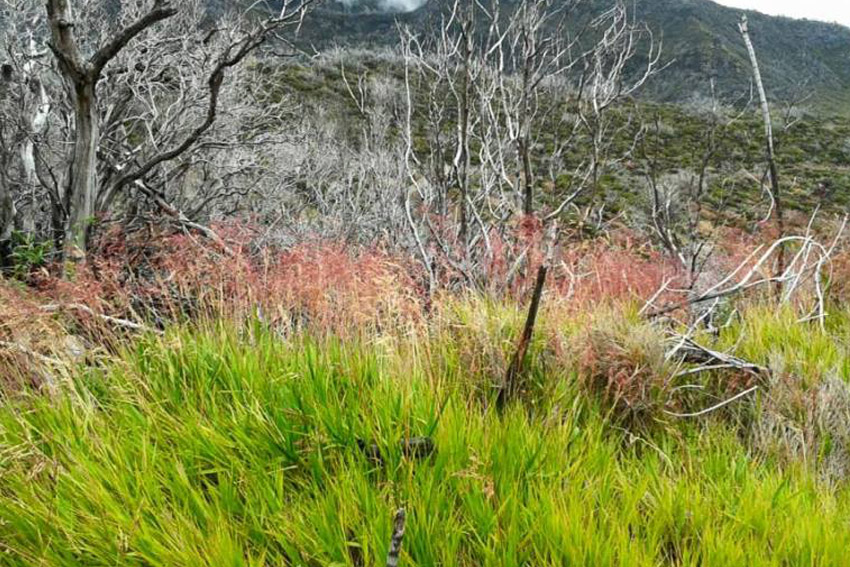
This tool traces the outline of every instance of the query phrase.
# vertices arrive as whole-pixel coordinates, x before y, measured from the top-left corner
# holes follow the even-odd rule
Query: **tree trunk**
[[[178,12],[169,5],[168,0],[154,0],[152,8],[138,19],[113,35],[89,57],[85,58],[79,46],[74,32],[75,28],[73,5],[69,0],[47,0],[46,10],[51,31],[50,47],[57,59],[60,69],[72,92],[72,103],[74,107],[74,142],[70,181],[66,189],[65,201],[67,216],[64,228],[64,257],[78,258],[85,255],[97,194],[97,150],[99,139],[99,117],[97,111],[96,86],[104,68],[132,39],[157,22],[172,16]]]
[[[16,212],[11,192],[8,187],[6,181],[0,175],[0,247],[2,243],[10,240],[12,232],[14,228],[14,221]]]
[[[66,258],[70,254],[85,254],[87,246],[89,229],[93,218],[97,183],[96,175],[97,159],[96,155],[99,133],[95,86],[92,81],[83,81],[74,85],[74,98],[75,124],[73,162],[68,197],[68,216],[65,229],[65,247]]]
[[[23,183],[23,189],[26,193],[25,205],[21,213],[21,224],[23,232],[30,234],[35,233],[37,212],[40,207],[40,201],[38,189],[38,178],[34,140],[45,132],[50,111],[50,101],[41,78],[37,72],[38,68],[34,62],[38,55],[38,46],[32,33],[28,48],[28,56],[30,60],[25,62],[22,68],[22,102],[23,117],[27,135],[23,139],[20,151],[24,178]]]
[[[460,107],[460,115],[459,166],[459,178],[461,206],[460,211],[460,239],[464,249],[464,258],[466,257],[468,237],[468,212],[467,208],[468,194],[469,146],[469,73],[468,60],[465,60]],[[464,55],[468,59],[469,55],[467,51]]]
[[[35,169],[34,152],[34,146],[32,140],[25,140],[21,148],[21,159],[23,170],[23,189],[26,193],[26,205],[21,215],[21,222],[23,233],[32,234],[35,232],[35,222],[36,212],[38,205],[38,200],[36,196],[36,185],[37,181]]]
[[[774,211],[777,224],[778,236],[780,240],[784,235],[784,213],[777,167],[775,159],[775,152],[771,118],[769,105],[762,79],[755,51],[748,32],[748,21],[746,15],[742,15],[739,28],[747,49],[752,66],[753,76],[759,97],[765,130],[765,145],[769,176],[774,204]],[[776,275],[780,276],[785,270],[785,248],[782,244],[778,251],[778,262]],[[777,292],[781,293],[781,282],[777,282]]]
[[[522,169],[523,197],[523,213],[530,216],[533,212],[533,184],[532,169],[528,139],[524,136],[518,140],[518,147]]]
[[[497,399],[497,407],[501,410],[509,400],[513,398],[520,389],[520,381],[523,371],[526,354],[532,338],[549,268],[545,262],[538,269],[535,285],[524,328],[515,352],[504,378]]]

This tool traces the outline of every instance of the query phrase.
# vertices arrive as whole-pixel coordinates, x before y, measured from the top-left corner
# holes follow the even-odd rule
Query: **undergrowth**
[[[764,292],[732,299],[710,319],[654,320],[640,310],[661,286],[676,285],[677,272],[656,252],[623,233],[564,246],[557,256],[515,399],[501,412],[494,403],[517,343],[538,253],[501,290],[457,291],[444,282],[434,294],[426,294],[414,263],[381,250],[314,242],[283,249],[258,245],[249,226],[220,227],[236,254],[225,260],[217,250],[189,246],[183,235],[114,235],[63,281],[38,268],[21,283],[0,281],[0,565],[267,566],[383,565],[396,508],[405,507],[408,519],[401,560],[403,566],[621,565],[626,566],[843,565],[850,540],[850,384],[850,311],[846,308],[847,250],[841,250],[826,278],[825,320],[799,320],[810,296],[779,306]],[[737,368],[704,368],[671,351],[682,335],[770,370],[757,375]],[[712,268],[723,274],[749,256],[753,242],[727,239]],[[411,439],[426,439],[433,453],[414,457],[403,448]]]
[[[585,387],[588,355],[558,365],[554,340],[580,345],[587,335],[580,321],[572,328],[551,317],[541,323],[553,332],[536,341],[529,362],[532,387],[501,415],[488,401],[488,389],[500,369],[471,360],[476,332],[492,337],[509,331],[493,327],[502,315],[494,304],[488,318],[469,303],[456,305],[453,330],[340,339],[299,334],[284,337],[269,325],[221,323],[171,328],[163,338],[149,335],[132,343],[110,362],[71,371],[51,397],[27,388],[7,393],[0,410],[0,562],[4,565],[271,566],[382,565],[389,543],[394,509],[404,506],[408,516],[401,565],[684,565],[843,565],[850,540],[850,495],[843,484],[829,485],[805,463],[755,451],[742,441],[740,427],[721,416],[640,430],[627,429],[615,419],[608,404]],[[433,439],[434,453],[418,460],[404,455],[400,442],[418,435]],[[363,452],[360,441],[377,446],[379,460]],[[616,325],[600,344],[618,345]],[[598,375],[620,377],[620,371],[604,368]],[[635,365],[625,349],[623,365]]]

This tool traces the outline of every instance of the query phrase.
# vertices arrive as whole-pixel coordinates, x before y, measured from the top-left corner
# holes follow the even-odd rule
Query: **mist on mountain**
[[[361,13],[364,12],[390,12],[394,13],[405,12],[411,12],[423,6],[428,0],[335,0],[335,2],[342,5],[344,9]]]

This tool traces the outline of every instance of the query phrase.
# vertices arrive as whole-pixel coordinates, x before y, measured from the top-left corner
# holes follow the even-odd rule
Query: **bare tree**
[[[14,185],[4,180],[0,195],[14,216],[29,219],[37,210],[36,192],[48,197],[56,249],[79,256],[85,252],[91,224],[96,216],[115,212],[117,206],[131,213],[142,203],[150,203],[185,226],[200,230],[221,244],[215,233],[193,219],[202,211],[247,197],[257,183],[266,182],[250,153],[279,141],[283,106],[263,91],[257,77],[242,77],[243,62],[283,28],[299,25],[310,0],[286,0],[274,16],[258,22],[238,15],[208,24],[203,3],[193,0],[178,4],[163,0],[114,4],[99,0],[72,3],[68,0],[49,0],[45,11],[33,0],[3,0],[28,32],[7,40],[7,51],[22,62],[11,68],[19,96],[9,97],[9,81],[4,81],[3,113],[14,111],[13,103],[27,109],[11,137],[17,147],[5,143],[2,158],[16,160]],[[225,102],[229,119],[222,124],[219,109]],[[18,224],[32,233],[35,224],[30,220]],[[32,204],[21,198],[27,186]],[[53,62],[43,54],[53,52]],[[3,233],[8,232],[4,214]]]
[[[785,235],[784,219],[784,211],[774,145],[773,128],[769,104],[763,82],[755,50],[750,37],[747,16],[742,13],[739,29],[748,51],[752,69],[753,78],[759,98],[765,131],[765,155],[767,163],[767,171],[770,184],[770,192],[773,216],[775,217],[780,239]],[[784,244],[779,247],[776,271],[777,275],[785,272],[785,248]]]
[[[12,169],[11,159],[14,155],[13,147],[15,146],[18,132],[14,121],[5,111],[0,118],[0,161],[0,265],[5,254],[5,248],[9,246],[10,241],[15,225],[15,219],[17,215],[10,173]],[[14,76],[13,66],[5,62],[2,67],[2,74],[0,78],[0,108],[5,109],[16,106],[9,103],[15,89],[13,82]]]
[[[14,228],[28,232],[35,230],[35,221],[38,202],[36,155],[36,141],[44,135],[51,106],[46,85],[42,76],[48,51],[37,43],[37,35],[43,24],[42,14],[28,0],[6,0],[0,4],[0,12],[5,25],[2,41],[2,50],[6,57],[0,78],[0,171],[0,242],[8,242]]]
[[[433,288],[444,266],[470,286],[493,286],[493,264],[505,264],[504,275],[507,285],[525,267],[527,276],[537,266],[526,325],[514,359],[500,389],[499,405],[519,390],[525,350],[533,334],[551,260],[547,260],[557,243],[556,222],[586,189],[596,187],[601,172],[613,161],[624,157],[612,155],[614,138],[625,130],[630,120],[608,116],[619,103],[633,95],[658,69],[660,46],[646,27],[633,22],[623,2],[614,2],[611,8],[586,23],[574,18],[577,1],[558,5],[548,0],[535,0],[514,5],[497,1],[450,4],[431,43],[406,29],[401,29],[401,48],[404,59],[407,108],[403,129],[406,142],[405,162],[411,187],[404,194],[408,224]],[[538,192],[541,171],[550,172],[549,189],[554,190],[556,177],[569,170],[571,182],[562,194]],[[458,210],[458,223],[446,226],[445,212]],[[423,146],[418,139],[423,122],[428,143]],[[500,258],[495,258],[493,240],[499,239]],[[528,230],[517,230],[521,223],[538,235],[528,238]],[[570,153],[586,155],[572,163]],[[442,86],[451,96],[439,97]],[[589,148],[588,152],[570,152],[579,148]],[[454,207],[445,204],[454,198]]]
[[[492,238],[511,242],[511,229],[521,217],[538,216],[543,225],[560,217],[586,189],[595,185],[601,172],[614,158],[611,149],[623,116],[608,116],[617,103],[633,94],[658,70],[659,47],[646,27],[632,21],[622,1],[590,21],[582,21],[575,10],[576,2],[557,5],[547,0],[537,0],[513,5],[496,1],[450,4],[430,42],[403,28],[401,35],[408,103],[404,129],[408,150],[406,157],[412,191],[407,193],[410,229],[421,243],[416,246],[426,266],[445,264],[474,286],[491,279],[487,269],[493,258]],[[517,251],[511,262],[525,263],[525,245],[509,242]],[[446,229],[445,214],[457,211],[456,231]],[[556,188],[556,179],[569,176],[570,186]],[[551,193],[538,195],[538,188],[549,187]],[[641,64],[626,67],[641,55]],[[540,181],[545,171],[550,175],[545,184]],[[539,204],[556,203],[541,210]],[[427,144],[419,143],[423,133]]]
[[[97,152],[100,135],[100,117],[98,111],[98,86],[105,68],[128,43],[151,26],[176,14],[177,10],[166,0],[154,0],[153,6],[136,20],[120,30],[110,39],[96,48],[91,56],[85,57],[75,30],[75,17],[69,0],[48,0],[47,13],[51,36],[50,47],[58,62],[60,71],[68,84],[74,113],[73,153],[70,178],[67,189],[68,216],[66,226],[65,243],[66,247],[74,246],[84,253],[87,240],[87,225],[93,219],[97,189]]]
[[[640,153],[644,164],[647,193],[647,224],[650,233],[665,252],[677,262],[686,275],[685,287],[690,290],[695,287],[714,250],[714,235],[718,224],[722,224],[725,203],[721,200],[708,207],[709,185],[725,185],[734,175],[725,175],[720,169],[719,155],[721,143],[748,110],[753,97],[736,100],[733,107],[744,102],[742,111],[735,112],[722,108],[716,96],[713,77],[709,77],[710,98],[708,108],[698,110],[699,116],[705,120],[706,126],[694,151],[696,168],[665,173],[659,157],[666,143],[662,131],[665,127],[657,114],[642,136]],[[708,217],[711,212],[716,226],[707,229]]]

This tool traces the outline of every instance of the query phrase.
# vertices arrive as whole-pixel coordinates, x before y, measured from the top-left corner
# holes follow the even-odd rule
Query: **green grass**
[[[455,342],[445,339],[317,340],[301,337],[284,340],[258,325],[237,329],[222,325],[200,330],[174,329],[165,338],[144,338],[103,370],[80,370],[55,397],[23,393],[8,396],[0,409],[0,565],[262,566],[383,565],[395,509],[403,505],[409,514],[401,561],[402,566],[643,565],[839,565],[848,564],[850,495],[843,486],[828,486],[801,464],[783,464],[751,455],[734,426],[721,420],[682,423],[641,436],[621,430],[579,386],[574,373],[543,368],[543,358],[532,357],[532,374],[546,383],[545,392],[500,414],[486,404],[486,376],[470,376]],[[403,457],[399,440],[417,435],[431,435],[437,451],[424,461]],[[365,458],[355,440],[375,441],[385,457],[381,466]]]
[[[746,359],[757,360],[778,370],[792,373],[800,378],[804,386],[814,386],[830,375],[845,378],[850,377],[850,355],[846,346],[850,340],[850,312],[833,309],[829,311],[825,324],[826,330],[822,331],[816,324],[798,324],[799,315],[787,308],[776,314],[770,307],[762,305],[758,307],[750,307],[744,320],[724,330],[721,336],[721,343],[726,349],[735,345],[739,354]]]

